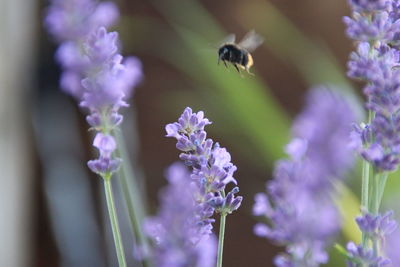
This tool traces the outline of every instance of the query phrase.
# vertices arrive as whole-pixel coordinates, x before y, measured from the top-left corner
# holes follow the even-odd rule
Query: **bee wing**
[[[230,34],[224,38],[220,43],[221,44],[230,43],[234,43],[236,38],[235,34]]]
[[[254,30],[252,30],[246,34],[242,40],[238,45],[243,48],[250,52],[254,51],[254,50],[264,42],[264,38],[256,33]]]

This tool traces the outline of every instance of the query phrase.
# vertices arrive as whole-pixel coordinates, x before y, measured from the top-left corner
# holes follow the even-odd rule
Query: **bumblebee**
[[[218,65],[222,61],[226,67],[228,67],[227,62],[231,63],[236,69],[240,73],[240,69],[246,70],[249,74],[254,75],[254,74],[250,72],[250,67],[254,64],[253,58],[250,53],[255,50],[258,46],[262,44],[264,40],[260,35],[256,34],[254,30],[253,30],[248,33],[245,36],[237,45],[235,42],[235,35],[233,34],[229,35],[225,40],[218,50]]]

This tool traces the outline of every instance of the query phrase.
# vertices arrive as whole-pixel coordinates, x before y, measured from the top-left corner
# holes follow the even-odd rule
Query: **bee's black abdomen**
[[[248,63],[248,52],[234,44],[226,44],[222,46],[221,46],[218,51],[219,57],[221,60],[228,61],[232,63],[233,63],[244,66]]]
[[[243,56],[242,60],[241,65],[245,67],[248,64],[249,60],[248,54],[249,54],[246,50],[244,54],[243,52]]]

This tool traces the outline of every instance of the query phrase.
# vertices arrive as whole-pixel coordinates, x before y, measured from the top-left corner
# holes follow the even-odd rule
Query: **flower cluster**
[[[383,192],[388,172],[396,170],[400,162],[400,71],[399,66],[400,58],[399,43],[400,31],[399,0],[353,0],[349,3],[353,11],[352,18],[348,17],[343,18],[347,28],[347,35],[357,42],[357,50],[350,55],[348,76],[367,82],[363,91],[367,98],[366,108],[370,110],[369,120],[367,124],[356,125],[352,134],[354,148],[358,151],[363,158],[373,166],[373,178],[376,182],[370,191],[368,187],[369,172],[363,175],[363,185],[367,195],[362,197],[362,216],[355,219],[363,234],[363,240],[362,245],[357,247],[352,243],[348,244],[349,266],[383,266],[389,264],[390,260],[382,258],[382,253],[386,237],[395,230],[397,224],[392,218],[393,212],[379,214],[379,204],[383,195],[376,192]],[[365,203],[365,199],[369,199],[369,203]]]
[[[368,213],[363,215],[356,218],[356,221],[360,229],[365,233],[370,236],[374,236],[378,239],[383,241],[386,235],[393,233],[397,227],[397,223],[393,218],[392,220],[393,215],[393,211],[389,211],[382,215],[373,215]]]
[[[184,267],[188,266],[209,267],[215,266],[216,258],[216,240],[214,236],[206,236],[198,232],[196,216],[198,207],[194,197],[198,193],[198,188],[190,178],[190,174],[185,166],[179,163],[176,163],[169,167],[166,177],[170,184],[161,192],[160,199],[161,206],[157,216],[148,219],[145,224],[147,234],[154,240],[156,246],[154,255],[156,266],[165,267]]]
[[[110,133],[122,122],[123,117],[117,112],[122,107],[127,106],[126,100],[132,93],[132,89],[142,79],[141,65],[140,61],[133,57],[125,59],[119,54],[119,47],[118,36],[116,32],[107,32],[106,28],[114,23],[119,15],[117,7],[111,2],[98,3],[92,0],[53,0],[47,12],[45,23],[49,31],[60,43],[56,56],[63,68],[61,80],[61,87],[80,101],[80,105],[88,109],[90,113],[86,118],[91,127],[98,132],[93,144],[100,151],[100,157],[88,163],[91,170],[103,176],[108,175],[116,170],[121,160],[112,158],[112,153],[116,148],[115,140]]]
[[[61,86],[64,91],[80,100],[83,89],[81,85],[81,81],[84,77],[89,64],[88,59],[84,54],[83,45],[89,35],[100,27],[108,27],[113,25],[117,20],[119,16],[119,12],[117,6],[111,2],[104,2],[98,3],[93,0],[52,0],[47,12],[45,20],[45,26],[52,35],[60,44],[56,53],[56,58],[63,68],[63,72],[61,76]]]
[[[373,251],[370,249],[364,249],[361,245],[357,246],[352,242],[350,242],[347,246],[347,250],[349,254],[349,261],[347,262],[348,266],[349,267],[361,267],[365,266],[372,267],[381,267],[388,266],[391,262],[390,260],[382,258],[382,257],[374,255]]]
[[[366,0],[360,1],[351,0],[350,4],[353,10],[353,16],[344,18],[347,28],[348,36],[358,42],[358,49],[350,55],[348,76],[367,82],[364,92],[368,99],[366,107],[375,114],[371,119],[370,123],[361,127],[356,127],[354,137],[359,139],[358,144],[358,149],[364,159],[372,163],[378,171],[394,171],[400,162],[400,92],[399,45],[400,29],[399,2],[394,0]]]
[[[231,157],[228,151],[207,137],[204,127],[212,123],[205,117],[203,112],[193,113],[191,108],[186,108],[177,122],[166,125],[167,137],[172,137],[177,139],[176,147],[181,151],[180,157],[187,165],[192,167],[192,171],[191,178],[195,183],[199,189],[196,195],[196,200],[198,207],[197,216],[200,233],[211,233],[213,220],[212,217],[215,211],[221,213],[228,214],[237,209],[240,205],[242,200],[241,196],[234,197],[239,191],[238,187],[233,188],[225,197],[225,188],[228,183],[238,184],[233,176],[237,168],[231,162]]]
[[[332,199],[334,193],[333,180],[341,179],[345,171],[350,167],[353,160],[352,154],[348,144],[351,124],[355,117],[354,111],[346,100],[338,94],[325,88],[319,88],[313,90],[309,93],[305,110],[299,116],[293,126],[293,140],[285,147],[290,159],[279,161],[276,166],[273,180],[267,183],[267,194],[261,192],[255,196],[255,204],[252,211],[255,216],[264,216],[268,223],[260,223],[255,226],[254,230],[257,235],[270,239],[281,245],[286,245],[286,253],[279,255],[275,258],[275,265],[281,267],[294,266],[309,267],[318,266],[328,261],[326,247],[340,228],[340,218]]]
[[[367,238],[380,241],[382,248],[386,242],[386,237],[395,231],[397,227],[397,223],[393,218],[393,211],[389,211],[384,214],[373,215],[369,213],[367,213],[362,216],[357,217],[356,221],[361,231],[366,234]],[[348,267],[370,266],[379,267],[388,266],[391,262],[391,260],[377,255],[372,249],[369,249],[361,245],[357,246],[351,241],[347,246],[347,250],[349,258],[348,263]]]

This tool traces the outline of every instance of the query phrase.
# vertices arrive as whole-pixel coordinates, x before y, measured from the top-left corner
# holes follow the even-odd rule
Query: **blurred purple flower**
[[[60,45],[56,53],[56,58],[63,68],[63,72],[61,76],[61,87],[67,93],[79,99],[83,93],[83,89],[80,82],[86,74],[90,63],[84,52],[83,45],[89,34],[101,27],[108,27],[113,25],[119,17],[119,12],[117,6],[111,2],[103,2],[99,3],[94,0],[51,0],[51,4],[47,10],[45,20],[45,25],[47,29],[54,38]]]
[[[148,219],[145,224],[146,232],[155,241],[155,260],[156,266],[165,267],[185,267],[189,266],[206,267],[210,267],[215,266],[216,260],[216,240],[214,236],[200,231],[197,220],[198,208],[195,197],[198,192],[198,188],[190,178],[190,174],[184,165],[176,163],[170,166],[166,174],[169,185],[160,193],[160,208],[157,216]]]
[[[227,184],[232,183],[236,185],[237,183],[233,175],[237,168],[231,162],[231,155],[225,148],[221,148],[220,145],[207,138],[207,134],[204,130],[205,126],[212,123],[204,116],[204,112],[193,113],[192,109],[187,107],[179,118],[177,122],[166,125],[167,137],[172,137],[178,140],[176,146],[181,152],[180,157],[187,165],[192,167],[192,171],[191,178],[195,183],[199,189],[196,201],[198,205],[199,213],[203,215],[198,217],[202,223],[198,224],[203,228],[203,232],[211,233],[213,220],[209,218],[213,217],[214,211],[228,214],[239,208],[242,201],[242,196],[235,196],[239,191],[238,187],[233,188],[225,197],[223,193]]]
[[[331,198],[335,191],[332,182],[336,179],[341,179],[345,171],[351,167],[353,162],[352,153],[348,145],[352,122],[356,119],[354,111],[347,100],[342,96],[325,88],[319,88],[311,91],[308,96],[306,107],[296,120],[293,126],[293,139],[286,148],[289,159],[279,161],[275,167],[274,179],[267,183],[267,194],[260,193],[255,196],[255,204],[252,211],[255,216],[263,216],[269,221],[269,225],[260,223],[255,226],[254,230],[256,235],[270,239],[281,245],[286,245],[286,253],[279,255],[275,258],[275,265],[280,267],[289,266],[318,266],[328,261],[327,246],[340,228],[340,220],[338,212]]]
[[[391,3],[391,0],[349,0],[349,4],[352,6],[355,11],[362,12],[369,12],[377,10],[384,10],[388,8]]]
[[[400,252],[399,254],[400,248],[400,228],[397,228],[392,234],[388,235],[386,239],[386,243],[384,249],[387,256],[391,261],[392,262],[392,266],[400,266]]]
[[[80,40],[85,39],[86,36],[94,30],[101,26],[106,27],[112,26],[116,22],[119,17],[119,12],[117,6],[112,2],[103,2],[99,3],[94,0],[51,0],[51,4],[46,13],[45,24],[48,30],[57,40],[62,41]]]
[[[320,88],[321,89],[315,89],[307,96],[304,110],[296,119],[293,126],[293,135],[307,143],[307,149],[305,155],[314,164],[314,168],[319,168],[318,172],[322,172],[328,177],[333,177],[338,178],[343,177],[343,173],[353,165],[354,157],[348,144],[351,126],[356,118],[354,107],[350,105],[349,100],[334,91]],[[305,150],[301,146],[300,151]]]
[[[347,251],[349,254],[350,259],[347,262],[347,266],[350,267],[361,267],[365,266],[372,267],[382,267],[390,265],[391,261],[389,259],[385,259],[379,256],[375,256],[372,250],[368,249],[364,249],[361,245],[357,246],[352,242],[351,242],[347,244]]]
[[[91,76],[93,71],[102,64],[116,64],[112,68],[120,77],[125,76],[114,81],[120,89],[118,91],[124,90],[125,96],[129,97],[132,93],[126,88],[132,88],[142,79],[141,64],[136,58],[128,58],[121,64],[122,58],[118,53],[119,47],[116,33],[107,34],[106,30],[98,31],[101,27],[106,28],[111,26],[116,22],[119,17],[119,12],[117,6],[111,2],[98,2],[94,0],[52,0],[45,19],[45,26],[52,35],[60,44],[55,56],[63,68],[63,72],[61,76],[61,86],[65,92],[80,100],[88,89],[82,86],[81,80],[87,76]],[[108,84],[112,84],[112,76],[104,79]]]

